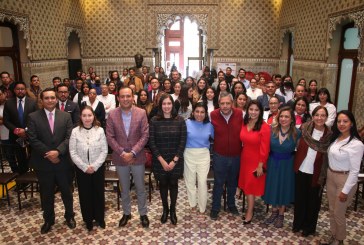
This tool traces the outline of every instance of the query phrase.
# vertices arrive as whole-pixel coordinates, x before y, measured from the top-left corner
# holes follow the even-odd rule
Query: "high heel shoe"
[[[164,208],[163,211],[161,218],[162,219],[160,219],[162,224],[166,223],[167,222],[169,210]]]
[[[243,225],[246,225],[251,224],[253,218],[254,216],[254,212],[250,220],[246,220],[245,216],[243,216]]]
[[[176,211],[175,210],[171,210],[170,213],[170,219],[172,224],[175,225],[177,224],[177,220]]]

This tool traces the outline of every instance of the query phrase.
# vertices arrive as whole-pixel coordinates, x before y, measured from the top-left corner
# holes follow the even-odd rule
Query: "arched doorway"
[[[160,14],[158,17],[158,32],[157,43],[158,47],[161,51],[161,67],[163,67],[167,76],[174,64],[183,77],[197,73],[207,61],[206,53],[207,33],[206,34],[207,26],[207,14]]]
[[[0,23],[0,63],[1,71],[5,71],[9,72],[13,80],[18,81],[23,81],[22,77],[20,53],[19,42],[17,26],[9,22]]]
[[[67,58],[68,60],[68,64],[69,78],[73,80],[76,79],[76,73],[78,70],[82,70],[81,48],[81,44],[80,39],[76,31],[72,31],[69,36],[68,39],[68,54]]]

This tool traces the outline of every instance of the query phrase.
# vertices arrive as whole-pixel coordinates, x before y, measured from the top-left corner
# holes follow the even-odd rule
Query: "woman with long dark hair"
[[[216,92],[218,98],[220,94],[223,91],[229,92],[230,94],[230,91],[228,83],[224,80],[223,80],[221,81],[220,81],[217,87]]]
[[[198,102],[194,107],[190,118],[186,121],[187,131],[187,141],[184,153],[184,177],[186,185],[189,203],[192,211],[196,211],[198,207],[200,214],[204,214],[206,210],[207,200],[207,177],[210,167],[210,141],[214,136],[214,129],[211,123],[210,123],[207,111],[207,106],[202,102]],[[197,187],[196,184],[196,179],[197,181]]]
[[[105,223],[104,219],[105,213],[104,177],[104,172],[105,172],[103,164],[106,158],[108,150],[107,143],[104,131],[97,119],[91,106],[86,105],[81,110],[79,125],[79,127],[74,128],[70,137],[69,146],[70,155],[74,164],[76,165],[76,174],[82,217],[86,224],[86,227],[90,232],[93,228],[93,220],[96,220],[101,228],[105,229]]]
[[[216,95],[216,91],[211,87],[210,87],[206,89],[205,92],[202,97],[202,101],[207,105],[208,111],[208,115],[210,119],[210,113],[214,110],[218,108],[219,108],[218,101],[218,99]]]
[[[176,107],[178,110],[178,114],[186,120],[190,117],[192,110],[192,104],[190,99],[189,96],[192,90],[192,88],[185,84],[184,85],[183,83],[182,88],[177,101],[176,102]]]
[[[206,88],[207,90],[208,85],[207,80],[206,82],[205,78],[201,77],[197,82],[197,84],[194,90],[193,91],[193,99],[192,103],[195,104],[202,99],[203,93],[204,95]]]
[[[296,98],[293,106],[294,110],[296,125],[297,128],[300,128],[301,125],[306,122],[310,120],[311,120],[311,116],[309,113],[309,103],[306,97],[299,97],[297,98]]]
[[[243,116],[245,116],[247,108],[247,106],[250,100],[248,96],[244,92],[241,92],[237,93],[234,99],[234,104],[233,106],[242,110],[243,112]]]
[[[286,102],[290,101],[294,96],[294,87],[293,82],[291,77],[286,75],[282,79],[282,83],[280,87],[276,90],[276,94],[280,95],[284,97]]]
[[[270,127],[263,119],[263,109],[260,103],[253,99],[248,105],[246,114],[244,117],[244,122],[241,130],[240,137],[243,146],[241,154],[241,158],[240,171],[238,185],[243,191],[247,197],[248,207],[245,216],[243,216],[244,221],[244,225],[250,224],[253,218],[254,210],[255,197],[263,195],[265,186],[265,174],[266,164],[270,149]]]
[[[316,100],[317,92],[317,88],[318,84],[316,80],[310,80],[309,85],[307,91],[307,97],[309,102],[312,103],[317,102]]]
[[[302,124],[301,129],[302,137],[298,145],[294,160],[295,182],[295,190],[293,232],[298,232],[302,230],[302,236],[308,236],[315,233],[320,209],[322,196],[320,194],[323,184],[320,178],[324,171],[322,169],[323,164],[328,147],[330,143],[331,131],[325,124],[328,117],[328,113],[326,108],[322,106],[318,106],[313,110],[312,120]]]
[[[157,116],[153,117],[150,122],[150,134],[149,145],[153,154],[152,167],[155,178],[159,181],[160,194],[163,206],[163,212],[161,218],[161,223],[165,223],[170,215],[171,224],[177,225],[176,204],[178,192],[178,179],[182,177],[183,171],[183,154],[185,149],[187,133],[185,120],[177,114],[172,97],[168,94],[163,94],[160,98],[158,105],[158,111]],[[168,203],[168,191],[170,195],[170,206]]]
[[[148,96],[149,96],[147,91],[145,90],[140,90],[138,93],[137,103],[137,107],[141,108],[145,110],[147,114],[148,119],[149,117],[149,115],[153,107],[153,105],[149,100]]]
[[[73,102],[77,103],[80,108],[81,108],[83,102],[85,102],[89,101],[89,97],[88,95],[91,88],[90,84],[89,83],[85,81],[84,83],[83,81],[81,88],[81,92],[78,93],[74,96],[73,101]]]
[[[269,224],[273,223],[276,228],[283,228],[285,207],[294,201],[294,174],[293,167],[294,153],[298,139],[300,138],[301,133],[295,126],[295,116],[293,110],[288,105],[279,110],[277,122],[271,129],[270,146],[270,153],[267,165],[267,173],[265,189],[263,200],[268,204],[272,205],[272,212],[269,218],[264,223]]]
[[[312,116],[312,111],[318,106],[320,105],[325,107],[327,109],[328,113],[328,118],[326,122],[326,125],[330,127],[333,126],[334,121],[336,117],[336,109],[335,105],[331,102],[331,97],[329,92],[327,88],[321,88],[317,91],[316,100],[318,102],[314,103],[311,103],[310,106],[310,113]]]
[[[332,128],[333,133],[328,151],[328,157],[329,163],[327,171],[327,180],[326,184],[327,188],[327,194],[329,205],[329,211],[331,238],[332,244],[342,244],[346,237],[346,218],[345,216],[347,208],[351,202],[354,195],[357,189],[357,181],[364,150],[364,146],[360,139],[355,119],[353,113],[347,110],[343,110],[338,113]]]
[[[239,81],[238,81],[234,83],[231,90],[231,93],[234,99],[235,99],[237,94],[240,93],[246,93],[247,90],[246,89],[243,83]]]

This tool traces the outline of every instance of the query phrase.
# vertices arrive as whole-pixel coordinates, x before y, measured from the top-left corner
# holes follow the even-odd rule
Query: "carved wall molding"
[[[196,22],[197,26],[198,24],[198,29],[202,30],[202,35],[206,36],[205,37],[204,40],[206,44],[207,42],[208,24],[208,14],[206,13],[182,13],[178,14],[174,13],[160,13],[162,14],[157,14],[157,32],[156,41],[158,48],[162,47],[162,39],[164,36],[164,31],[169,28],[169,25],[177,21],[186,17],[188,17],[191,21],[192,22]]]
[[[68,65],[68,60],[46,60],[48,61],[36,62],[23,62],[21,63],[22,67],[44,67],[61,66]]]
[[[83,54],[83,49],[84,39],[83,28],[79,26],[77,26],[66,24],[65,27],[65,35],[66,53],[66,57],[68,57],[68,43],[69,37],[72,32],[75,32],[78,36],[80,41],[81,49],[81,57]]]
[[[363,63],[364,61],[364,49],[363,40],[364,34],[363,36],[364,26],[364,9],[357,10],[357,9],[353,12],[345,12],[338,15],[332,15],[328,20],[327,36],[328,36],[327,40],[326,49],[326,60],[329,56],[329,52],[331,47],[331,41],[333,38],[333,33],[336,29],[338,25],[339,25],[345,20],[350,20],[354,22],[354,26],[358,28],[359,32],[360,42],[360,44],[358,48],[358,58],[361,63]]]
[[[292,33],[292,37],[294,40],[295,26],[293,25],[289,25],[291,26],[283,26],[280,30],[280,40],[279,38],[280,42],[279,55],[281,58],[283,50],[283,46],[284,38],[287,33]]]
[[[3,22],[8,21],[18,26],[19,30],[23,32],[23,38],[25,39],[26,43],[27,55],[30,60],[32,55],[31,50],[31,45],[29,21],[29,17],[26,15],[8,11],[6,10],[0,9],[0,21]]]

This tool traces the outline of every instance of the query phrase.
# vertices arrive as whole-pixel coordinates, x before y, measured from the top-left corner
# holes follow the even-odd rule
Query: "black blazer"
[[[67,170],[72,168],[72,162],[69,153],[69,141],[73,127],[72,120],[70,114],[56,109],[55,113],[54,132],[52,133],[49,125],[47,116],[44,110],[39,110],[30,114],[28,118],[28,132],[29,142],[32,149],[30,160],[30,166],[36,170],[45,171]],[[58,150],[59,152],[60,163],[54,164],[44,157],[45,153],[51,150]]]
[[[148,98],[149,102],[153,102],[153,97],[152,99],[153,95],[153,90],[152,90],[148,92]],[[158,94],[161,90],[161,88],[159,88],[157,93],[156,94],[157,96]]]
[[[21,126],[21,124],[19,120],[17,106],[17,102],[16,97],[9,99],[5,102],[3,116],[4,124],[9,130],[9,139],[10,141],[14,141],[19,137],[13,133],[14,129],[17,128],[25,128],[28,124],[28,115],[33,112],[38,110],[37,104],[36,101],[28,97],[25,97],[24,114],[23,116],[24,120],[25,127]]]
[[[64,111],[70,113],[72,120],[74,126],[77,126],[80,119],[80,109],[77,103],[74,102],[70,100],[67,100]],[[59,109],[60,109],[61,105],[62,102],[60,100],[57,104],[56,108]]]

